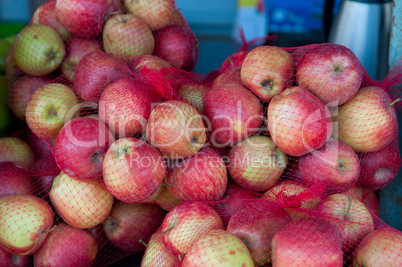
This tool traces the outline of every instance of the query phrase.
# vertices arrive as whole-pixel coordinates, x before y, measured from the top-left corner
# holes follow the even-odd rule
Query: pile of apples
[[[57,0],[46,2],[37,9],[30,24],[17,35],[5,59],[5,68],[9,83],[9,104],[16,116],[27,124],[27,130],[0,140],[0,265],[11,266],[104,266],[132,253],[143,253],[141,266],[322,266],[364,265],[401,266],[402,232],[387,225],[379,219],[379,206],[376,192],[394,180],[402,164],[398,144],[398,124],[395,107],[399,99],[392,99],[385,89],[371,82],[356,56],[346,47],[334,44],[321,44],[290,49],[267,45],[235,53],[226,59],[219,68],[205,77],[192,72],[198,59],[198,40],[173,0]]]

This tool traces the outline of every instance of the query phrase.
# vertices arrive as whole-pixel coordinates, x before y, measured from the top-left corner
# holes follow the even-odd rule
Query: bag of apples
[[[383,83],[372,81],[352,52],[341,45],[323,44],[285,49],[273,46],[262,46],[236,53],[223,62],[221,67],[206,77],[193,71],[198,58],[198,40],[173,0],[59,0],[45,2],[35,13],[30,24],[20,32],[7,55],[5,64],[9,85],[10,108],[27,127],[12,136],[0,138],[0,252],[5,266],[107,266],[130,254],[137,254],[142,266],[286,266],[401,265],[402,233],[380,220],[376,191],[390,184],[398,173],[401,163],[398,145],[398,124],[395,111],[397,91],[394,86],[402,84],[400,68],[392,71]]]

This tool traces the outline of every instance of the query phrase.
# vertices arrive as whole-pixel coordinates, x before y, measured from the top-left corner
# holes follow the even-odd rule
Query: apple
[[[65,47],[63,41],[60,36],[52,27],[45,25],[39,25],[31,24],[22,29],[17,35],[13,45],[13,56],[17,67],[26,74],[37,76],[43,76],[52,72],[58,68],[64,59],[65,53]]]
[[[27,124],[33,133],[42,138],[57,138],[60,130],[69,119],[69,114],[72,109],[78,105],[78,100],[73,90],[68,86],[58,83],[50,83],[39,88],[34,92],[28,102],[25,115]]]
[[[358,59],[350,49],[342,45],[326,43],[315,45],[313,48],[305,50],[297,64],[296,75],[298,85],[306,88],[319,98],[322,101],[329,106],[338,106],[345,103],[355,95],[358,91],[362,82],[364,70]]]
[[[106,22],[103,31],[103,35],[102,37],[104,49],[107,53],[110,53],[123,60],[129,62],[134,56],[144,54],[152,54],[155,46],[155,39],[151,30],[140,17],[130,14],[118,14],[109,18]]]
[[[92,51],[83,56],[77,65],[74,77],[74,89],[80,98],[86,101],[92,101],[97,103],[99,100],[103,91],[107,86],[116,81],[123,78],[127,78],[131,77],[131,71],[126,63],[117,59],[111,55],[101,51]]]
[[[401,157],[397,143],[391,143],[391,144],[377,151],[369,153],[362,153],[360,156],[361,173],[358,179],[358,184],[373,191],[383,188],[391,183],[396,177],[401,167]]]
[[[50,199],[58,214],[64,221],[75,228],[86,229],[91,228],[99,224],[105,220],[112,209],[114,197],[107,191],[106,187],[101,179],[81,180],[75,179],[62,172],[57,176],[55,177],[49,194]]]
[[[8,99],[10,108],[16,116],[18,118],[23,121],[27,120],[26,119],[25,115],[28,102],[32,94],[39,88],[43,86],[52,82],[51,78],[47,76],[43,76],[37,77],[38,76],[25,75],[18,79],[13,85],[9,87],[9,95]]]
[[[4,59],[4,68],[6,76],[9,81],[9,83],[10,87],[17,80],[21,77],[25,75],[24,72],[17,67],[14,57],[14,41],[11,47],[7,52]]]
[[[12,46],[13,41],[8,41],[8,40],[4,38],[0,38],[0,75],[5,75],[4,60],[7,54],[8,50],[10,50]]]
[[[241,69],[242,63],[243,65],[244,60],[249,52],[247,51],[241,51],[234,53],[225,59],[223,63],[221,65],[219,69],[220,73],[225,73],[231,71],[235,69]]]
[[[140,139],[132,138],[120,138],[113,143],[105,154],[103,162],[103,178],[108,190],[116,199],[129,203],[140,202],[147,199],[156,192],[166,173],[166,167],[163,159],[160,153],[153,147]]]
[[[179,204],[183,202],[175,196],[173,194],[168,188],[170,185],[163,184],[159,187],[161,187],[161,191],[159,195],[155,200],[154,202],[160,206],[163,210],[168,211],[172,210],[175,207]]]
[[[169,252],[176,256],[186,253],[192,244],[197,240],[201,238],[201,236],[211,230],[224,228],[223,222],[217,212],[214,210],[204,202],[198,201],[190,201],[188,202],[184,202],[178,205],[170,211],[168,212],[161,225],[162,237],[163,242]]]
[[[160,29],[164,27],[169,24],[175,11],[176,4],[175,0],[124,0],[125,7],[127,8],[128,12],[138,17],[145,22],[146,25],[153,31]]]
[[[29,266],[30,260],[30,256],[26,255],[16,255],[9,253],[4,249],[0,246],[0,267],[22,267]]]
[[[360,89],[354,97],[340,107],[338,111],[338,135],[340,140],[348,144],[353,149],[358,152],[372,152],[383,148],[391,143],[397,135],[398,127],[398,120],[394,104],[386,91],[379,87],[373,86],[368,86]]]
[[[97,37],[102,31],[104,24],[104,19],[107,12],[110,6],[106,0],[57,0],[55,7],[55,12],[57,20],[69,31],[73,34],[82,37],[90,39]]]
[[[343,254],[339,235],[336,229],[330,224],[317,218],[304,218],[287,224],[278,231],[277,231],[272,240],[272,258],[273,266],[284,266],[288,267],[293,266],[336,266],[343,267]]]
[[[378,217],[380,216],[380,208],[378,196],[377,197],[376,191],[370,191],[364,190],[364,191],[362,199],[363,204],[367,207],[370,212]]]
[[[19,166],[12,162],[0,162],[0,185],[1,183],[0,192],[0,196],[11,195],[17,195],[32,194],[34,191],[34,187],[33,178],[31,174],[25,169]]]
[[[162,232],[160,227],[151,237],[141,261],[141,267],[153,267],[159,264],[168,267],[177,267],[181,266],[181,263],[178,257],[176,257],[168,252],[162,240]]]
[[[323,146],[329,138],[332,132],[332,121],[330,112],[325,104],[305,88],[301,87],[291,87],[286,89],[280,94],[272,98],[268,107],[268,123],[269,131],[273,140],[280,150],[291,156],[301,156],[306,154]]]
[[[221,199],[225,192],[228,178],[225,164],[221,156],[216,152],[210,148],[204,147],[192,157],[185,159],[177,165],[171,168],[167,174],[166,179],[166,183],[170,185],[168,188],[174,196],[183,201],[217,201]]]
[[[18,137],[2,137],[0,140],[0,162],[9,161],[13,162],[22,167],[26,169],[30,169],[34,161],[34,154],[30,146],[25,141]]]
[[[402,265],[402,260],[400,256],[402,249],[402,231],[389,227],[377,230],[376,230],[366,235],[360,243],[353,255],[353,267],[364,266],[393,266],[397,267]]]
[[[256,135],[247,138],[233,145],[228,156],[228,171],[232,179],[238,184],[250,190],[257,191],[265,191],[274,186],[282,175],[286,167],[288,159],[286,154],[281,151],[275,144],[269,136],[260,136]]]
[[[211,89],[215,88],[216,87],[224,86],[230,83],[235,83],[238,85],[242,85],[242,83],[240,73],[240,69],[238,68],[236,69],[235,69],[222,73],[214,79],[211,85]]]
[[[103,51],[102,44],[95,39],[87,39],[76,37],[72,37],[65,43],[66,49],[66,55],[60,67],[63,74],[69,81],[73,82],[74,80],[75,72],[77,65],[83,56],[84,56],[90,52],[95,51]]]
[[[35,11],[32,16],[31,20],[31,24],[40,24],[47,25],[51,27],[57,31],[64,41],[67,41],[71,34],[58,20],[56,17],[55,9],[57,1],[49,0],[51,1],[46,1],[41,4]]]
[[[146,67],[146,68],[159,71],[164,68],[167,67],[172,67],[172,65],[166,61],[156,56],[147,54],[140,54],[142,55],[138,55],[134,56],[128,64],[131,69],[140,73],[142,68]]]
[[[355,152],[347,144],[337,140],[333,140],[328,142],[322,147],[307,154],[300,157],[299,162],[299,167],[303,180],[310,185],[316,185],[321,184],[325,186],[328,192],[343,192],[355,185],[357,183],[360,172],[360,166],[359,159]]]
[[[232,83],[225,85],[212,88],[205,94],[204,99],[203,111],[208,123],[208,127],[211,131],[210,139],[213,145],[217,147],[222,147],[231,145],[252,135],[258,131],[262,123],[263,110],[260,102],[257,97],[241,85],[236,83]]]
[[[248,249],[253,259],[255,266],[264,266],[267,264],[271,263],[271,241],[274,234],[288,223],[292,222],[292,220],[288,213],[277,204],[273,202],[263,201],[257,201],[255,202],[251,202],[238,210],[231,216],[226,230],[241,239]]]
[[[101,176],[102,172],[103,159],[110,145],[114,141],[114,137],[107,127],[101,121],[91,118],[81,117],[70,120],[66,123],[60,131],[55,144],[55,159],[60,169],[68,175],[77,179],[84,179],[95,178]]]
[[[116,136],[123,137],[131,137],[142,133],[146,127],[147,120],[151,112],[152,98],[148,89],[150,85],[138,79],[120,79],[106,87],[101,96],[99,103],[99,120],[103,122]]]
[[[86,266],[90,267],[95,259],[98,249],[95,240],[91,235],[91,234],[84,230],[75,228],[65,223],[60,223],[51,231],[42,245],[33,255],[33,262],[35,266]]]
[[[312,191],[305,185],[301,183],[294,181],[283,181],[274,186],[265,192],[260,198],[271,201],[276,202],[289,213],[290,217],[294,220],[296,220],[307,217],[310,217],[313,213],[308,210],[313,210],[316,206],[321,200],[321,192],[317,191]]]
[[[170,20],[168,24],[169,25],[181,25],[185,26],[190,27],[183,15],[180,9],[181,8],[178,8],[174,10]]]
[[[225,230],[221,229],[214,229],[207,232],[195,241],[186,254],[182,263],[182,267],[195,266],[236,266],[249,267],[254,266],[253,260],[247,248],[239,238]]]
[[[330,195],[317,205],[316,209],[319,213],[322,219],[332,224],[337,230],[339,232],[344,250],[349,250],[358,244],[364,236],[375,230],[373,219],[369,211],[364,204],[360,201],[343,194],[333,194]]]
[[[365,194],[365,192],[364,188],[358,185],[354,185],[354,186],[350,188],[344,192],[342,193],[350,197],[351,197],[360,201],[362,201]]]
[[[0,197],[0,245],[8,252],[17,255],[27,255],[33,253],[41,246],[53,225],[53,211],[46,201],[33,195],[27,194],[29,195],[10,195]]]
[[[169,63],[174,67],[187,71],[193,71],[197,62],[199,54],[199,43],[197,37],[190,27],[179,25],[169,25],[158,30],[154,32],[155,44],[154,55],[159,57],[163,59]]]
[[[158,205],[150,203],[126,203],[118,201],[112,211],[103,223],[103,228],[105,233],[108,238],[115,246],[124,251],[132,253],[137,253],[145,251],[146,247],[142,244],[143,242],[147,243],[153,234],[160,226],[165,216],[165,213]]]
[[[160,151],[162,155],[170,159],[178,159],[190,157],[197,153],[199,151],[206,141],[206,130],[201,116],[193,106],[185,102],[176,100],[170,100],[157,105],[152,111],[149,117],[146,132],[146,138],[149,143]]]
[[[199,113],[202,114],[203,112],[203,102],[204,96],[208,88],[202,84],[198,83],[183,83],[178,89],[178,93],[179,97],[188,103],[194,106]]]
[[[294,77],[295,65],[292,57],[289,52],[280,47],[264,45],[255,48],[250,51],[245,58],[241,67],[241,79],[243,84],[259,97],[262,101],[269,101],[275,96],[279,94],[286,88],[290,86]]]

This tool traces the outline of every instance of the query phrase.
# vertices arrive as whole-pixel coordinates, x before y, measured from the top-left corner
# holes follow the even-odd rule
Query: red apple
[[[56,17],[64,27],[68,30],[73,34],[86,38],[91,39],[97,37],[99,33],[101,33],[103,28],[105,15],[109,8],[109,3],[105,0],[57,0],[56,2],[55,11]]]
[[[375,191],[368,191],[368,193],[365,189],[363,195],[362,200],[363,204],[368,208],[368,210],[378,217],[380,216],[380,209],[379,200],[377,195]]]
[[[162,190],[159,195],[155,200],[154,202],[160,206],[163,210],[168,211],[172,210],[175,207],[183,201],[180,200],[174,196],[172,192],[168,189],[169,185],[163,184],[159,187],[162,187]]]
[[[235,69],[240,69],[248,53],[248,51],[240,51],[231,55],[227,58],[224,61],[220,67],[219,71],[221,72],[219,73],[225,73]]]
[[[0,162],[0,185],[1,183],[0,191],[0,196],[13,195],[17,195],[32,194],[34,191],[34,187],[33,178],[31,174],[25,169],[19,166],[12,162]]]
[[[241,67],[241,79],[243,84],[259,97],[262,101],[268,101],[280,93],[286,88],[290,86],[294,77],[295,65],[292,57],[289,52],[288,52],[282,48],[275,46],[259,46],[250,51],[245,58]]]
[[[26,169],[30,169],[33,163],[34,159],[34,154],[31,148],[27,142],[18,137],[2,137],[0,140],[0,162],[10,161],[15,163],[20,166]]]
[[[185,83],[179,87],[178,90],[178,94],[182,99],[195,107],[197,111],[201,114],[203,113],[203,102],[204,96],[207,90],[208,90],[207,87],[199,83]]]
[[[394,103],[388,93],[380,87],[372,86],[368,86],[360,89],[354,97],[340,107],[338,111],[338,135],[340,140],[348,144],[353,149],[358,152],[372,152],[383,148],[390,144],[397,136],[398,128],[398,121]]]
[[[92,51],[81,58],[76,69],[74,79],[74,90],[83,100],[88,101],[98,102],[104,89],[112,83],[122,78],[127,78],[131,77],[131,71],[128,66],[128,65],[123,62],[104,52],[98,51]]]
[[[380,150],[374,152],[361,154],[360,158],[361,170],[360,175],[358,180],[358,184],[373,191],[383,188],[391,183],[396,177],[401,167],[401,157],[397,143],[391,143],[391,144]]]
[[[326,44],[319,44],[305,51],[299,60],[297,65],[296,74],[298,85],[308,89],[328,106],[338,106],[346,102],[356,94],[360,87],[363,77],[364,70],[358,59],[349,48],[338,44],[324,43]]]
[[[55,159],[54,155],[54,151],[53,140],[45,139],[40,138],[31,131],[27,135],[27,142],[32,149],[34,154],[34,160],[33,164],[31,168],[32,172],[36,175],[43,176],[52,176],[57,175],[60,171]]]
[[[287,224],[278,231],[274,236],[272,240],[272,258],[273,266],[307,266],[311,267],[320,266],[343,267],[343,255],[342,248],[338,232],[332,225],[317,218],[305,218]]]
[[[218,213],[205,203],[198,201],[192,202],[185,202],[178,205],[170,211],[168,212],[161,225],[162,237],[163,242],[169,252],[176,256],[186,253],[193,243],[197,240],[204,234],[211,230],[218,229],[223,229],[224,227],[223,223]]]
[[[15,255],[8,252],[0,246],[0,267],[24,267],[29,266],[29,264],[31,260],[29,256],[27,255],[22,256],[20,255]]]
[[[211,88],[212,89],[216,87],[224,86],[231,83],[235,83],[238,85],[242,85],[242,83],[240,73],[240,69],[238,68],[220,74],[220,75],[216,77],[212,83]]]
[[[33,261],[35,266],[85,266],[90,267],[92,264],[97,254],[98,249],[95,240],[91,235],[91,234],[84,230],[75,228],[65,223],[60,223],[49,234],[42,246],[33,254]]]
[[[359,186],[360,185],[356,185],[346,190],[348,191],[343,192],[343,194],[348,195],[346,196],[351,197],[360,201],[362,201],[365,193],[363,187]]]
[[[214,146],[221,147],[231,145],[250,136],[259,130],[262,122],[262,106],[258,98],[240,84],[234,83],[222,86],[214,87],[205,94],[203,107],[204,113],[207,118],[207,126],[211,131],[210,140]]]
[[[109,192],[119,200],[128,203],[140,202],[146,200],[156,192],[166,173],[166,167],[162,157],[158,151],[144,141],[134,138],[120,138],[111,145],[104,157],[103,164],[103,178]]]
[[[154,55],[159,57],[163,59],[169,63],[174,67],[188,71],[194,70],[196,64],[199,56],[198,40],[196,36],[190,27],[179,25],[170,25],[156,31],[154,34],[155,38],[155,46]]]
[[[360,173],[360,168],[359,159],[355,152],[346,144],[337,140],[327,142],[323,147],[322,147],[299,158],[299,168],[303,179],[307,184],[312,185],[322,184],[326,187],[328,192],[343,192],[350,188],[356,184]]]
[[[174,196],[183,201],[187,201],[191,200],[198,201],[216,201],[221,199],[225,192],[227,184],[227,171],[224,161],[218,153],[209,148],[203,148],[192,157],[184,160],[169,170],[166,179],[166,183],[170,185],[168,188]]]
[[[67,122],[61,130],[57,138],[55,145],[55,159],[60,169],[68,175],[77,179],[98,178],[102,173],[103,160],[107,150],[114,139],[112,134],[104,124],[98,120],[92,118],[80,117]]]
[[[252,202],[236,211],[231,217],[227,227],[227,231],[233,234],[242,240],[249,250],[255,264],[257,266],[265,265],[271,263],[271,241],[275,233],[287,224],[293,221],[292,220],[288,213],[277,204],[272,202],[262,200],[260,201]]]
[[[103,228],[107,237],[114,245],[122,250],[132,253],[137,253],[145,251],[145,246],[141,243],[143,242],[147,243],[151,237],[157,230],[160,226],[164,218],[165,213],[158,205],[149,203],[126,203],[118,201],[112,211],[103,223]]]
[[[134,56],[128,64],[130,68],[134,71],[140,72],[142,68],[146,67],[150,69],[159,71],[163,68],[167,67],[171,67],[171,64],[164,60],[156,56],[147,54],[141,54],[143,55],[138,55]]]
[[[292,87],[286,89],[280,94],[274,97],[270,102],[268,109],[268,125],[271,136],[276,145],[285,153],[292,156],[301,156],[309,152],[320,148],[327,142],[332,132],[332,121],[330,112],[324,103],[306,89],[302,87]]]

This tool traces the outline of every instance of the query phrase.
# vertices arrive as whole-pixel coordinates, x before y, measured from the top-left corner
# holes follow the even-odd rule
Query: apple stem
[[[391,103],[390,103],[388,107],[390,107],[396,104],[397,103],[402,101],[402,98],[398,98],[395,100]]]
[[[199,41],[195,44],[197,45],[193,48],[196,49],[199,47],[200,44],[200,41]]]
[[[57,226],[55,224],[51,229],[41,232],[45,234],[52,232],[55,228],[56,229]]]
[[[228,60],[231,65],[233,66],[234,64],[231,58],[228,59]]]
[[[349,214],[352,203],[352,198],[350,197],[348,197],[348,205],[346,213],[347,216]]]
[[[145,243],[147,242],[145,242],[141,239],[140,238],[139,243],[140,243],[146,247],[147,248],[148,248],[148,244]]]
[[[164,183],[161,183],[161,186],[174,186],[174,184],[172,183],[168,184]]]
[[[180,262],[181,261],[182,261],[185,255],[185,253],[180,254],[178,257]]]

